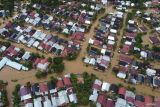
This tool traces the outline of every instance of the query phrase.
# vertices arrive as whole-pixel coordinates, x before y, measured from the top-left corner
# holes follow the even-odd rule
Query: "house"
[[[46,71],[50,63],[49,63],[47,58],[42,59],[44,58],[37,58],[34,63],[33,65],[37,67],[36,68],[42,71]]]
[[[0,46],[0,51],[1,53],[5,51],[7,48],[6,46]]]
[[[145,106],[150,107],[152,107],[152,105],[149,105],[153,103],[153,101],[152,97],[148,96],[144,96],[145,101],[143,102],[145,102]]]
[[[30,58],[31,54],[30,52],[25,52],[25,53],[22,57],[23,60],[28,60]]]
[[[144,96],[140,95],[136,95],[134,104],[136,105],[134,106],[141,107],[145,107],[145,105],[144,100],[145,102]]]
[[[0,62],[0,71],[2,69],[9,60],[7,57],[3,57],[3,58]]]
[[[124,87],[120,87],[118,91],[118,93],[120,96],[120,98],[124,99],[125,98],[126,90]]]
[[[48,86],[46,83],[40,83],[39,86],[39,88],[41,95],[47,95],[49,91]]]
[[[91,87],[96,90],[101,90],[102,82],[100,80],[96,79],[94,82],[93,86]]]
[[[160,77],[156,76],[154,76],[153,79],[153,86],[155,87],[159,87],[160,85]]]
[[[148,53],[145,51],[141,51],[140,54],[142,58],[147,58],[148,57]]]
[[[65,75],[63,79],[64,85],[67,87],[73,86],[72,85],[70,78],[70,75],[68,74],[69,75]]]
[[[69,103],[69,101],[66,90],[62,90],[58,92],[59,101],[59,105],[62,106],[64,106]]]
[[[149,76],[154,76],[156,74],[156,70],[148,68],[147,67],[146,74]]]
[[[67,88],[67,92],[69,97],[69,101],[73,103],[77,103],[78,102],[76,93],[74,91],[72,87],[68,89]]]
[[[150,42],[154,45],[160,45],[160,39],[159,41],[158,37],[154,36],[150,36],[149,38]]]
[[[127,101],[128,102],[134,104],[135,98],[135,94],[132,92],[127,90],[125,94],[125,98]]]
[[[21,101],[24,101],[32,98],[31,94],[31,90],[27,87],[23,86],[21,86],[20,91]]]
[[[6,17],[9,11],[7,10],[0,10],[0,17]]]
[[[111,84],[110,88],[111,92],[116,93],[118,93],[118,86],[115,84]]]
[[[139,30],[143,33],[145,33],[149,30],[144,26],[140,27],[139,26]]]
[[[107,100],[105,95],[101,94],[98,96],[97,102],[96,106],[97,104],[97,107],[106,107],[107,103]]]
[[[56,83],[57,89],[65,88],[64,87],[64,86],[62,78],[58,78],[57,85]]]
[[[25,107],[34,107],[32,102],[28,102],[30,103],[25,104]]]
[[[23,69],[23,65],[13,61],[9,60],[8,60],[6,64],[7,65],[17,70],[19,70]],[[27,67],[26,70],[28,70]]]
[[[47,86],[48,84],[49,93],[52,94],[57,92],[56,85],[56,83],[52,82],[48,82]]]
[[[98,97],[98,93],[94,93],[90,95],[89,100],[95,102],[96,102]]]
[[[145,76],[142,74],[138,74],[137,78],[137,82],[141,84],[145,82]]]
[[[111,99],[107,99],[107,106],[105,107],[115,107],[114,101]]]
[[[45,99],[43,102],[44,107],[52,107],[52,104],[50,98],[49,100],[47,96],[44,97]]]
[[[155,107],[159,107],[160,103],[160,97],[156,97],[154,101],[155,103]]]
[[[33,94],[38,96],[39,95],[40,95],[39,85],[40,84],[36,83],[31,86],[31,90]]]
[[[122,49],[119,51],[123,54],[129,54],[129,51],[132,50],[133,47],[130,45],[128,45],[124,44]]]
[[[131,64],[132,61],[128,56],[121,54],[120,53],[119,60],[127,63],[127,64]]]
[[[33,100],[34,104],[34,107],[42,107],[42,99],[43,98],[39,97]]]
[[[126,107],[127,103],[126,100],[119,98],[118,98],[115,104],[115,107]]]
[[[126,66],[120,66],[119,71],[117,74],[117,77],[124,79],[126,78],[126,74],[127,74],[129,70],[128,65],[124,65]]]
[[[159,5],[160,3],[160,1],[158,0],[152,0],[152,5]]]
[[[108,1],[106,0],[101,0],[102,4],[104,5],[108,3]]]
[[[103,82],[101,90],[103,91],[107,91],[108,92],[110,88],[110,83],[104,82]]]
[[[58,92],[54,93],[51,97],[52,105],[55,107],[59,106],[59,101]]]
[[[17,56],[19,51],[20,51],[20,49],[15,47],[15,46],[12,45],[8,48],[7,49],[4,53],[4,54],[7,58],[12,59]]]
[[[135,39],[136,35],[136,33],[134,33],[126,32],[125,35],[125,37],[131,40],[131,41]]]
[[[72,34],[72,39],[82,41],[84,41],[85,37],[84,38],[84,33],[80,32],[76,32]]]

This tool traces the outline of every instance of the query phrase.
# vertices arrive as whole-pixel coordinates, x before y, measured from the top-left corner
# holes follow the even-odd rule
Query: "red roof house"
[[[130,103],[134,104],[134,100],[135,101],[132,97],[126,97],[126,101]]]
[[[131,50],[131,45],[123,45],[123,48],[119,51],[124,54],[129,54],[130,48]]]
[[[155,107],[159,107],[160,103],[160,97],[156,97],[158,98],[155,98]]]
[[[72,39],[79,40],[80,41],[84,41],[85,37],[84,38],[84,33],[80,32],[76,32],[72,34]]]
[[[69,77],[65,77],[63,78],[64,84],[67,88],[68,87],[72,86],[72,85],[71,81]]]
[[[152,107],[151,103],[152,104],[153,103],[153,99],[151,97],[147,96],[144,97],[145,106],[150,107]]]
[[[128,38],[133,39],[136,37],[136,33],[130,33],[126,32],[125,36]]]
[[[107,103],[106,96],[101,94],[98,96],[97,102],[103,106],[101,107],[107,107]]]
[[[145,103],[140,101],[136,100],[134,103],[136,107],[145,107]]]
[[[126,90],[124,87],[120,87],[122,88],[119,88],[118,94],[125,96]]]
[[[18,51],[17,51],[15,46],[11,45],[4,53],[4,55],[11,59],[17,55],[18,55]]]
[[[58,89],[60,89],[64,87],[63,80],[60,78],[59,78],[56,85]]]
[[[48,85],[45,83],[40,83],[39,86],[40,92],[43,93],[48,93],[49,89],[48,90]]]
[[[133,61],[126,55],[120,54],[119,58],[121,58],[118,60],[123,61],[127,63],[129,64]]]
[[[92,87],[92,88],[97,90],[101,90],[102,82],[100,80],[96,79]]]
[[[114,101],[110,99],[107,99],[107,103],[106,107],[115,107]]]

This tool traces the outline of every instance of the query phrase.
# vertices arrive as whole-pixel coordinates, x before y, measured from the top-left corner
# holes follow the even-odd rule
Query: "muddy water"
[[[114,53],[114,56],[111,63],[112,67],[104,72],[96,71],[92,68],[94,67],[86,67],[84,63],[83,64],[82,59],[86,54],[87,56],[86,50],[88,43],[89,38],[93,37],[94,33],[94,29],[98,24],[98,20],[106,13],[114,11],[112,8],[113,7],[108,7],[107,9],[106,7],[106,12],[103,14],[98,16],[98,18],[93,24],[89,33],[86,34],[86,40],[83,44],[82,49],[77,59],[74,61],[68,62],[70,61],[65,61],[65,70],[64,74],[68,73],[73,73],[80,74],[85,71],[86,71],[89,73],[93,73],[102,80],[107,81],[111,83],[121,83],[126,86],[129,86],[121,80],[116,77],[115,76],[111,71],[111,68],[117,65],[118,63],[118,49],[117,47]],[[17,71],[6,66],[0,71],[0,80],[8,81],[8,88],[7,86],[8,96],[8,97],[11,102],[12,91],[13,93],[14,87],[15,85],[19,83],[20,84],[24,84],[29,81],[32,83],[39,82],[41,82],[49,80],[50,76],[55,76],[55,77],[63,75],[63,74],[59,75],[54,74],[50,74],[47,78],[39,80],[34,77],[36,70],[32,70],[27,72],[21,71]],[[137,89],[139,93],[145,94],[149,95],[160,96],[160,91],[156,90],[157,91],[152,92],[152,89],[150,87],[142,85],[136,85],[136,89]],[[41,52],[39,51],[38,51],[34,48],[28,48],[25,46],[20,44],[14,43],[12,43],[16,46],[20,48],[24,48],[26,51],[35,52]],[[123,32],[121,31],[121,35],[119,36],[118,37],[118,47],[120,43],[120,41],[122,37]],[[52,54],[47,54],[46,57],[54,56]],[[122,30],[125,28],[124,24],[123,22],[123,26]],[[12,82],[12,80],[17,80],[17,82]],[[126,14],[125,17],[126,19]]]

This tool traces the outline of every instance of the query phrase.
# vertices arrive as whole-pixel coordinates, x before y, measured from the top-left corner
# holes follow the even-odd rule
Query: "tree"
[[[76,89],[77,93],[76,91],[77,94],[78,102],[80,105],[88,105],[89,103],[89,96],[91,93],[90,89],[91,89],[93,83],[97,77],[93,74],[89,74],[86,72],[85,71],[82,75],[84,82],[83,83],[79,83],[78,80],[77,75],[73,74],[71,74],[71,79],[74,89]]]
[[[18,83],[15,87],[15,89],[12,94],[13,96],[13,106],[16,107],[20,107],[20,102],[21,102],[19,94],[19,92],[21,85],[19,84]]]
[[[60,0],[31,0],[31,4],[37,4],[35,3],[46,5],[52,8],[59,6],[60,2]]]
[[[73,103],[71,103],[69,107],[77,107],[77,104]]]
[[[48,62],[52,63],[53,61],[53,60],[50,56],[48,59]]]
[[[152,50],[155,52],[160,52],[160,47],[154,46],[153,45]]]
[[[26,62],[22,65],[28,68],[29,70],[33,68],[32,66],[33,62],[31,61],[24,61]]]
[[[22,48],[21,47],[19,52],[22,56],[25,52],[26,51]]]
[[[37,71],[35,75],[38,79],[46,77],[46,72],[38,71]]]
[[[2,42],[2,44],[8,48],[9,46],[10,48],[11,43],[9,42]]]
[[[11,17],[13,15],[14,5],[14,0],[0,0],[2,8],[6,11],[9,10],[9,13]]]
[[[62,64],[63,62],[63,58],[61,57],[55,57],[53,60],[54,64],[59,65],[57,64]]]
[[[1,93],[1,100],[4,105],[4,107],[8,105],[9,104],[7,96],[7,91],[6,90],[2,90]]]
[[[52,70],[53,68],[54,72],[60,73],[64,71],[64,67],[65,68],[63,63],[59,64],[53,64],[52,66]]]
[[[69,53],[67,57],[67,60],[75,60],[77,57],[78,56],[77,53],[73,52],[75,53]]]
[[[136,37],[135,38],[135,42],[136,40],[135,46],[139,48],[142,48],[142,42],[143,42],[142,38],[143,34],[142,33],[138,33]]]
[[[53,83],[57,84],[55,83],[57,83],[57,78],[56,78],[52,76],[50,78],[50,82]]]

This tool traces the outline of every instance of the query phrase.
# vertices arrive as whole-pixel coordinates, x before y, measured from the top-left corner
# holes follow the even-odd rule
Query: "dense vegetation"
[[[1,99],[0,99],[4,106],[5,107],[7,106],[9,102],[8,103],[7,92],[4,88],[3,90],[0,90],[1,95]],[[2,80],[0,80],[0,88],[1,86],[5,88],[5,87],[7,84]]]
[[[142,42],[143,42],[142,38],[143,34],[142,33],[138,33],[135,39],[136,43],[135,44],[136,47],[141,48],[142,48]]]
[[[46,5],[52,8],[58,6],[60,4],[60,0],[31,0],[31,4],[33,4],[37,3]]]
[[[14,6],[14,0],[0,0],[0,9],[4,9],[6,12],[8,9],[10,16],[13,14]]]
[[[20,107],[20,102],[21,102],[19,94],[20,86],[18,83],[15,87],[15,89],[12,94],[13,96],[13,106],[16,107]]]
[[[88,105],[89,101],[89,96],[91,93],[91,89],[92,85],[94,82],[94,81],[97,77],[93,74],[89,74],[86,72],[85,71],[82,75],[83,82],[78,82],[78,78],[77,75],[73,74],[71,74],[71,80],[73,84],[74,90],[75,88],[77,92],[75,93],[77,93],[78,103],[80,105]]]

